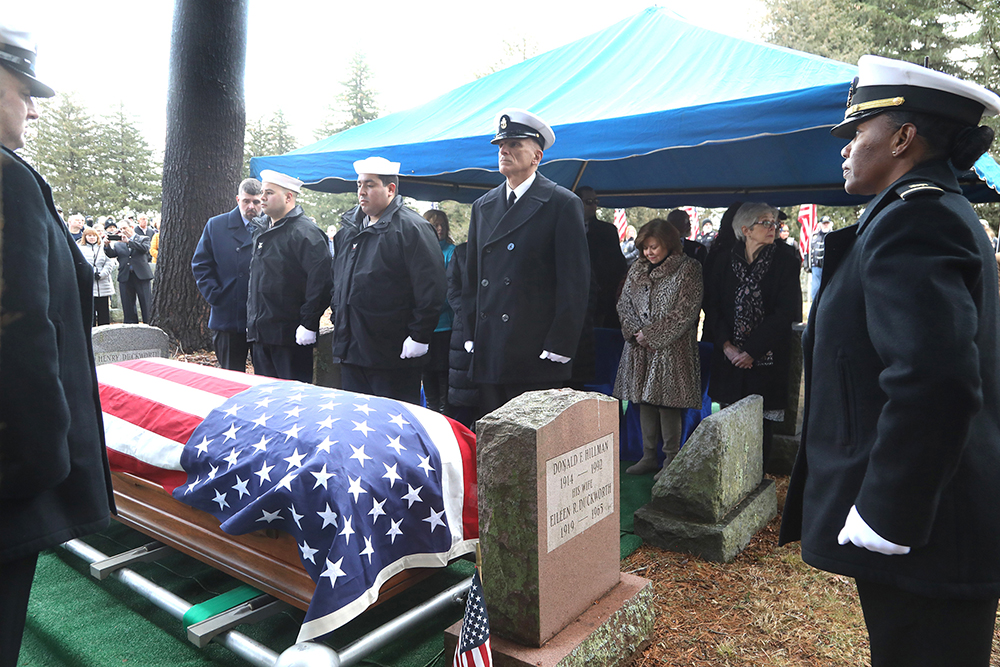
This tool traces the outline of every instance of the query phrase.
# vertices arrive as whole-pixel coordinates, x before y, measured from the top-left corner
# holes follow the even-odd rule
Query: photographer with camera
[[[119,267],[118,279],[125,324],[135,324],[139,322],[136,301],[137,297],[142,314],[143,323],[149,324],[151,317],[151,284],[153,272],[149,264],[150,237],[143,234],[136,234],[131,225],[124,221],[119,229],[120,240],[114,240],[114,234],[109,234],[104,243],[104,251],[107,256],[117,258]]]
[[[85,258],[92,267],[94,277],[93,292],[95,317],[94,324],[99,325],[106,325],[111,323],[110,316],[110,297],[115,293],[111,275],[115,262],[102,251],[101,234],[95,229],[89,226],[82,229],[81,237],[78,243]]]

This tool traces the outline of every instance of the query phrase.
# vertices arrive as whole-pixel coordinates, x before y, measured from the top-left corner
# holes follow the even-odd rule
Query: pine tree
[[[108,212],[108,184],[101,167],[102,155],[98,123],[85,108],[71,95],[59,95],[56,101],[43,103],[40,109],[34,137],[25,156],[46,179],[52,189],[54,199],[63,209],[67,217],[74,213],[97,215]]]
[[[291,132],[291,127],[282,110],[278,109],[267,121],[262,117],[247,123],[244,144],[244,172],[248,177],[250,173],[249,163],[251,157],[279,155],[286,153],[299,147]]]
[[[332,113],[320,130],[326,136],[360,125],[379,117],[380,113],[375,92],[371,87],[371,72],[364,55],[357,51],[352,57],[349,65],[350,73],[349,78],[341,82],[343,90],[337,97],[337,107],[331,109]],[[339,123],[334,119],[339,117]]]
[[[139,211],[159,211],[160,205],[162,180],[161,167],[154,158],[154,154],[122,103],[117,110],[104,118],[104,124],[100,131],[101,149],[101,163],[108,185],[109,212],[128,208]]]

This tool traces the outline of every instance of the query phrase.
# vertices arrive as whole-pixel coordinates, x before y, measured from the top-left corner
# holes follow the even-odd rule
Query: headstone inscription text
[[[614,459],[615,451],[613,433],[546,461],[547,527],[547,547],[549,553],[603,519],[612,515],[614,510]]]

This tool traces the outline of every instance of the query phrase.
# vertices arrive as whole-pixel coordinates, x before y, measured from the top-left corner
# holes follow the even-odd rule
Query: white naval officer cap
[[[0,23],[0,64],[10,70],[15,72],[28,82],[30,95],[34,97],[48,98],[55,95],[54,89],[40,82],[35,76],[35,63],[37,56],[37,47],[34,39],[29,32],[15,28],[5,23]]]
[[[859,58],[859,72],[850,89],[844,121],[833,128],[830,133],[839,138],[850,139],[859,123],[881,113],[894,110],[919,112],[947,118],[977,127],[983,115],[993,116],[1000,113],[1000,96],[977,84],[908,62],[870,55]]]
[[[491,143],[496,144],[505,139],[522,138],[532,138],[539,142],[543,151],[548,149],[555,143],[555,134],[551,127],[538,116],[526,110],[515,108],[507,108],[498,113],[493,126],[497,128],[495,136]]]
[[[300,193],[303,181],[282,173],[272,170],[262,170],[260,174],[260,180],[262,183],[267,182],[272,183],[293,192]]]
[[[399,176],[400,162],[392,162],[382,157],[374,156],[361,160],[355,161],[353,164],[355,170],[358,175],[365,174],[370,174],[382,176]]]

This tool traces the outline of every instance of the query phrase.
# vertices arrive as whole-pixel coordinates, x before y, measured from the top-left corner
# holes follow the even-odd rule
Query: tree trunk
[[[174,13],[163,178],[160,250],[156,267],[153,295],[153,323],[165,330],[184,351],[211,347],[207,324],[209,308],[197,289],[189,264],[207,219],[232,209],[241,173],[245,124],[244,80],[247,33],[247,0],[177,0]]]

